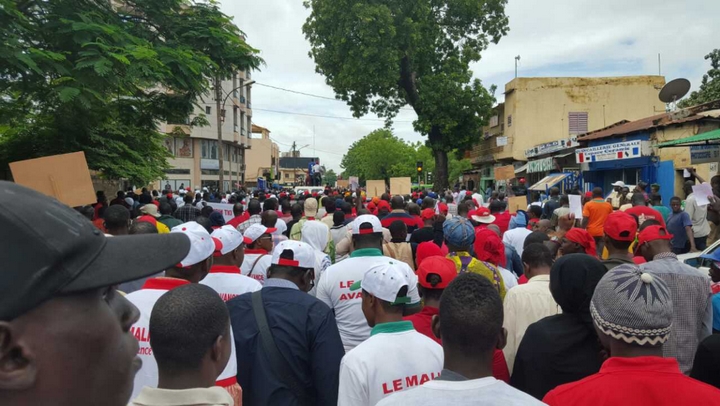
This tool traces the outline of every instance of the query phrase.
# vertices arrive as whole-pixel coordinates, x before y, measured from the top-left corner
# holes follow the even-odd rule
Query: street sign
[[[637,158],[642,156],[642,141],[636,140],[585,148],[576,150],[576,163],[610,161]]]
[[[694,146],[690,146],[690,150],[691,164],[714,163],[720,161],[720,145],[696,145]]]

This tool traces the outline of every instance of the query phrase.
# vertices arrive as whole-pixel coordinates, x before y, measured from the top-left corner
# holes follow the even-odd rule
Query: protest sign
[[[502,180],[504,181],[515,178],[515,170],[513,165],[498,167],[494,169],[495,176],[495,180]]]
[[[367,196],[370,197],[379,197],[386,192],[386,186],[384,180],[368,180],[366,188]]]
[[[508,208],[509,212],[514,214],[519,210],[526,210],[528,205],[526,196],[517,196],[513,197],[508,197]]]
[[[357,177],[352,176],[350,177],[349,178],[350,185],[350,189],[351,191],[355,191],[358,189],[359,185],[359,178]]]
[[[411,184],[412,182],[410,177],[401,177],[399,178],[390,178],[390,191],[391,195],[406,195],[411,193]]]
[[[16,183],[52,197],[71,207],[88,205],[96,202],[96,196],[84,152],[79,152],[51,156],[9,163],[14,180]]]

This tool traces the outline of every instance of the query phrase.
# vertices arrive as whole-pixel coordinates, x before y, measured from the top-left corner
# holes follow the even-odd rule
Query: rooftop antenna
[[[521,58],[520,55],[518,55],[514,58],[515,60],[515,78],[519,77],[518,76],[518,62],[519,62]]]
[[[659,94],[659,99],[666,104],[666,111],[673,112],[677,110],[677,102],[685,96],[690,91],[691,85],[688,79],[680,78],[671,81],[663,87]]]

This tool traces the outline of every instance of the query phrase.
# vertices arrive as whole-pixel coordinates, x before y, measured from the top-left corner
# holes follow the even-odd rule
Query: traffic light
[[[432,172],[428,172],[426,176],[427,180],[426,181],[427,184],[433,184],[434,179],[433,174]]]
[[[423,170],[423,163],[422,161],[418,161],[417,164],[417,171],[419,175]]]

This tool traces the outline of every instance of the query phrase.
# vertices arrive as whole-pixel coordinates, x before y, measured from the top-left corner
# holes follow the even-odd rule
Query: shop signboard
[[[525,156],[528,158],[548,154],[567,149],[572,148],[578,147],[579,145],[577,138],[573,137],[567,139],[557,140],[542,144],[537,145],[525,151]]]
[[[550,171],[554,168],[553,163],[553,158],[549,158],[541,159],[542,160],[529,161],[527,168],[527,173],[533,173],[546,172]]]
[[[219,170],[219,160],[215,159],[201,159],[201,169],[206,170]]]
[[[642,141],[638,140],[630,141],[591,147],[575,150],[576,162],[580,164],[587,162],[597,162],[619,160],[637,158],[642,156]]]
[[[695,165],[705,163],[715,163],[720,161],[720,145],[700,145],[690,146],[690,152],[691,164]]]

